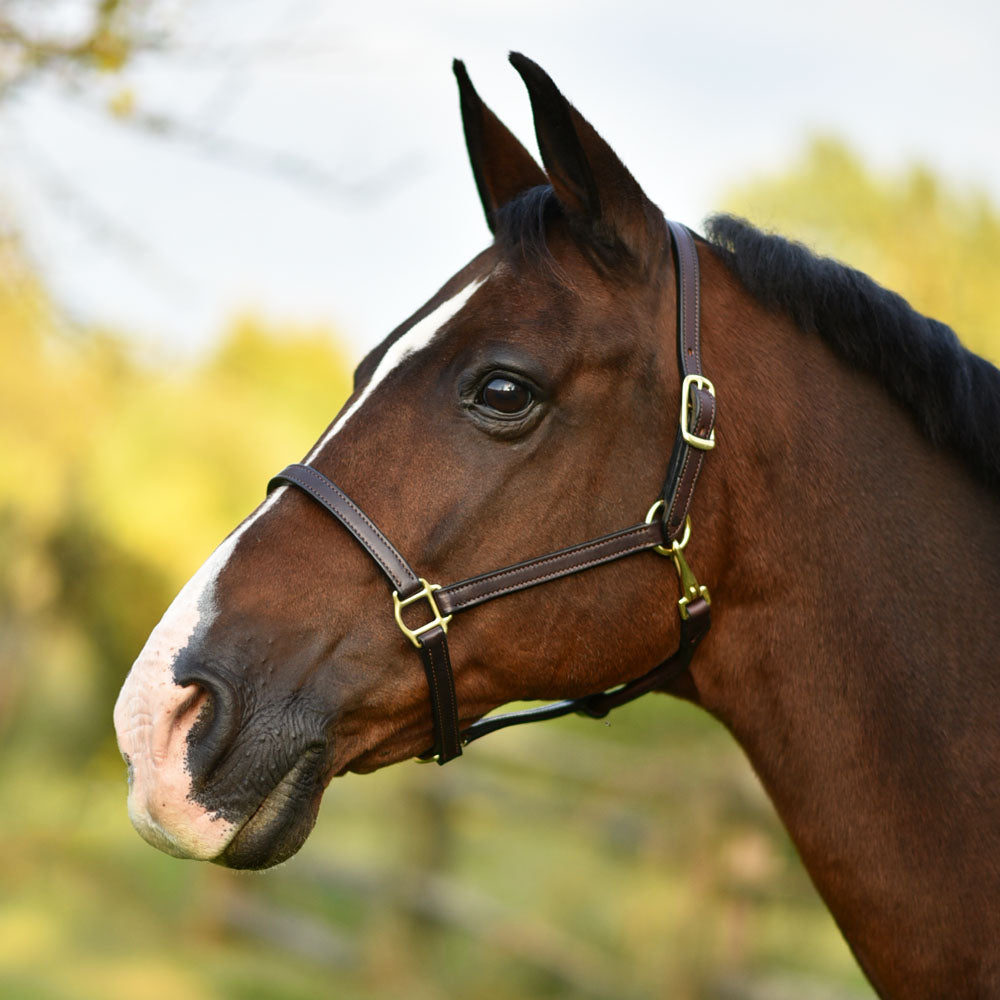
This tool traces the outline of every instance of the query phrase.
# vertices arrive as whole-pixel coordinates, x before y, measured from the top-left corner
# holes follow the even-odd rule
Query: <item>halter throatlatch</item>
[[[343,491],[311,466],[291,464],[268,483],[268,491],[287,483],[305,492],[341,522],[377,564],[392,584],[395,621],[420,654],[428,684],[434,731],[434,747],[420,757],[443,764],[461,754],[463,746],[487,734],[512,725],[554,718],[573,713],[601,719],[612,709],[660,687],[684,671],[710,626],[710,592],[697,581],[682,553],[690,536],[689,508],[705,454],[715,446],[715,388],[701,371],[699,328],[699,274],[697,248],[687,228],[668,220],[674,254],[677,294],[677,346],[682,385],[678,428],[661,497],[654,503],[643,522],[569,548],[445,586],[433,584],[418,576],[375,524]],[[671,557],[683,591],[679,601],[680,641],[677,652],[645,674],[612,690],[520,711],[484,717],[461,731],[446,632],[455,615],[493,599],[648,550]],[[404,620],[403,610],[422,608],[424,623],[413,627]]]

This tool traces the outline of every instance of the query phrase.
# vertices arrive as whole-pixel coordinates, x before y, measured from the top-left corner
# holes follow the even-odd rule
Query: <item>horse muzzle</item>
[[[135,829],[149,844],[175,857],[211,861],[232,868],[264,869],[287,859],[298,850],[315,824],[324,785],[328,741],[305,720],[273,719],[264,716],[245,720],[227,685],[185,678],[178,682],[165,657],[140,656],[121,691],[114,713],[119,746],[129,769],[128,812]]]

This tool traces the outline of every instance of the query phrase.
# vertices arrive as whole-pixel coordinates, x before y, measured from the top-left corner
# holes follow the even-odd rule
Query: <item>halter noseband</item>
[[[461,754],[463,746],[487,734],[512,725],[558,717],[574,712],[595,718],[666,683],[684,670],[710,627],[710,598],[707,588],[699,585],[682,554],[690,535],[689,509],[705,453],[715,446],[715,387],[701,372],[699,329],[699,271],[697,251],[691,232],[679,224],[666,220],[673,245],[677,291],[677,348],[682,383],[679,424],[662,493],[641,523],[562,550],[445,586],[430,584],[418,575],[364,512],[343,491],[311,466],[291,464],[269,482],[268,492],[285,483],[301,489],[333,515],[365,549],[392,583],[395,621],[420,654],[428,682],[434,729],[434,746],[420,757],[443,764]],[[485,717],[461,731],[446,632],[454,616],[481,603],[650,549],[673,559],[681,584],[679,646],[675,654],[643,675],[615,689],[525,710]],[[431,614],[427,623],[411,629],[403,620],[402,610],[423,601]]]

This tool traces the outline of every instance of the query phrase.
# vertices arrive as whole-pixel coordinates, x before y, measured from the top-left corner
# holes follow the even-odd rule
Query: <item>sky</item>
[[[330,326],[358,359],[490,240],[466,158],[451,60],[463,58],[482,97],[531,149],[535,149],[528,99],[506,53],[516,49],[536,60],[614,148],[663,212],[698,229],[729,187],[788,166],[814,133],[839,135],[874,169],[895,170],[920,160],[959,189],[980,187],[1000,206],[1000,5],[982,0],[936,3],[842,0],[836,5],[770,0],[689,4],[591,0],[431,0],[372,0],[364,4],[300,0],[164,0],[158,11],[172,38],[168,49],[139,57],[125,72],[78,91],[52,80],[24,89],[0,111],[0,211],[11,216],[56,300],[79,322],[115,327],[161,358],[197,355],[209,350],[235,316],[251,312],[278,323]],[[179,123],[163,136],[107,114],[107,102],[127,90],[138,115]]]

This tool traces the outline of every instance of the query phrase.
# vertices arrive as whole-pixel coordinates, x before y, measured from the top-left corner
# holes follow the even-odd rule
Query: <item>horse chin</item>
[[[238,829],[221,854],[211,860],[215,863],[232,869],[259,870],[278,865],[296,853],[306,840],[316,821],[323,791],[318,775],[323,763],[322,750],[309,750],[301,756],[294,766],[266,797],[254,812]]]

